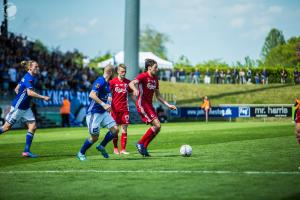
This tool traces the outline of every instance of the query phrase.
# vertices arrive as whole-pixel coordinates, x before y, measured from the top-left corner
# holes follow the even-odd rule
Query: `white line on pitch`
[[[136,170],[138,171],[130,170],[45,170],[37,171],[39,170],[31,171],[33,170],[29,171],[0,171],[0,174],[14,174],[43,173],[55,174],[64,173],[98,173],[151,173],[170,174],[174,173],[181,174],[237,174],[256,175],[300,175],[300,171],[229,171],[207,170]]]

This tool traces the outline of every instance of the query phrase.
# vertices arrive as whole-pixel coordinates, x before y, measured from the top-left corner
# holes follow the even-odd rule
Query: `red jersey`
[[[144,73],[139,74],[135,79],[139,81],[138,86],[139,93],[137,101],[138,104],[145,105],[151,105],[152,107],[152,102],[155,89],[159,89],[159,84],[158,80],[156,76],[151,77],[148,72],[144,72]]]
[[[129,111],[128,100],[128,93],[131,93],[132,91],[129,87],[130,80],[124,78],[123,81],[122,81],[118,79],[120,78],[116,77],[110,81],[110,88],[112,96],[112,102],[111,107],[112,105],[112,111],[115,112]]]

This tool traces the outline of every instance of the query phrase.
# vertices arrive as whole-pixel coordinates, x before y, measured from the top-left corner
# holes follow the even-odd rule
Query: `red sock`
[[[118,148],[118,134],[116,134],[113,139],[114,148]]]
[[[121,138],[121,150],[126,150],[127,137],[127,133],[123,132],[125,133],[122,133]]]
[[[138,143],[141,144],[143,144],[152,137],[152,135],[154,132],[151,126],[146,132]]]
[[[151,141],[156,137],[157,133],[158,132],[154,132],[151,137],[147,138],[147,139],[144,144],[144,147],[147,148]]]

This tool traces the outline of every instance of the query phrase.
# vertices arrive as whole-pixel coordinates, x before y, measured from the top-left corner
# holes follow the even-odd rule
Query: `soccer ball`
[[[180,154],[185,157],[187,157],[191,156],[192,152],[192,147],[190,145],[184,144],[186,145],[182,145],[180,149]]]

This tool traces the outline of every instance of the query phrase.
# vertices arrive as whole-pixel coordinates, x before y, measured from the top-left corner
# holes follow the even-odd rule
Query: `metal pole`
[[[126,66],[128,66],[127,74],[127,78],[131,80],[134,79],[139,72],[139,61],[138,63],[139,57],[139,17],[140,1],[138,0],[126,0],[125,21],[124,47],[124,62]]]

